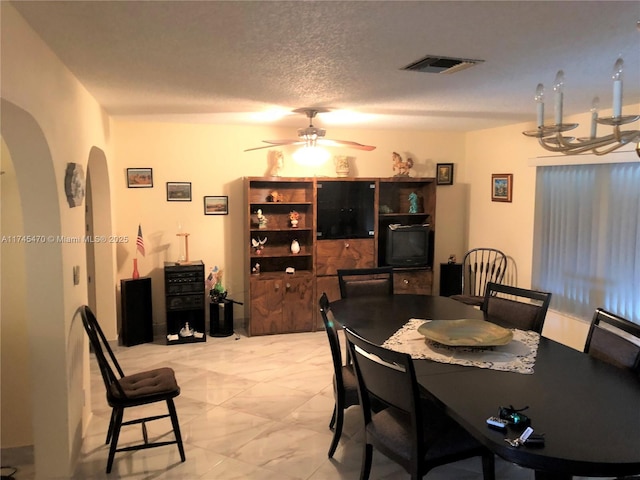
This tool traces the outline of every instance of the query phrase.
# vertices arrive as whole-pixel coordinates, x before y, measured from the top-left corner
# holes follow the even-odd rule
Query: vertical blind
[[[537,169],[533,281],[535,287],[552,293],[551,309],[590,320],[596,307],[600,307],[640,324],[640,163],[620,163],[591,165],[544,166]]]

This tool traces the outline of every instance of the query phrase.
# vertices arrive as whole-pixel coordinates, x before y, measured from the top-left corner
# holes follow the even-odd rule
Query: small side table
[[[440,263],[440,296],[444,296],[448,297],[454,295],[462,293],[462,282],[463,268],[462,264]]]
[[[210,302],[210,336],[215,337],[225,337],[230,336],[234,333],[233,324],[233,301],[225,299],[220,302]],[[221,314],[221,309],[223,313]]]

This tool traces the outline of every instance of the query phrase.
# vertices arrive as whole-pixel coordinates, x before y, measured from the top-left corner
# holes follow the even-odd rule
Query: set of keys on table
[[[533,434],[534,430],[530,425],[530,419],[525,415],[519,412],[528,408],[519,409],[500,407],[498,418],[494,416],[488,418],[486,422],[488,426],[502,430],[506,430],[508,425],[526,427],[519,437],[513,439],[505,438],[504,441],[508,443],[513,447],[517,448],[522,445],[531,446],[544,446],[544,434]]]

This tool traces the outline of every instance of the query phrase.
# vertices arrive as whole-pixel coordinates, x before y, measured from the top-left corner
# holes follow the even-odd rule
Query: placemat
[[[540,336],[537,332],[514,329],[513,339],[508,345],[491,347],[450,347],[428,340],[418,332],[418,327],[429,320],[419,319],[410,319],[407,323],[384,342],[382,346],[391,350],[410,354],[413,359],[426,359],[444,363],[515,372],[525,374],[533,374]]]

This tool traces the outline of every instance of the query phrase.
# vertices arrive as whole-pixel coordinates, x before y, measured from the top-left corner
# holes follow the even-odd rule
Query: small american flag
[[[145,256],[145,249],[144,242],[141,229],[141,227],[139,224],[136,243],[137,247],[137,251],[141,253],[142,256]]]

